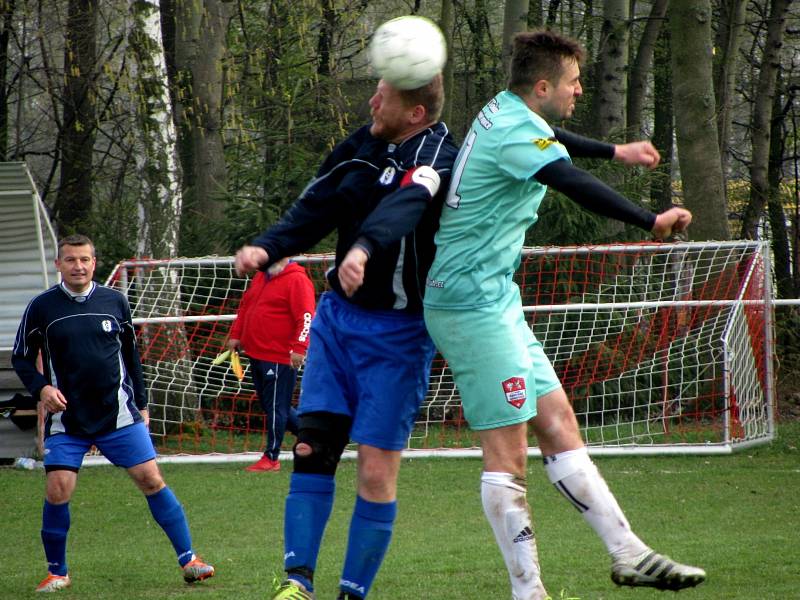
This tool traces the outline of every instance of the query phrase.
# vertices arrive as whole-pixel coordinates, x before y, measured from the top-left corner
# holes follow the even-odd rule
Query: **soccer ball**
[[[402,16],[383,23],[374,33],[368,52],[370,62],[375,72],[383,79],[398,89],[407,90],[419,88],[430,82],[442,69],[446,61],[446,45],[443,34],[431,20],[418,16]]]

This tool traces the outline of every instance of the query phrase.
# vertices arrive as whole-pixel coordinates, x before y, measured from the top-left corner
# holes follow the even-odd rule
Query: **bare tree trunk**
[[[712,86],[711,11],[710,0],[699,0],[695,2],[672,2],[669,11],[672,57],[672,78],[678,155],[683,185],[684,204],[695,214],[689,233],[694,240],[725,240],[730,238],[714,110],[714,96]]]
[[[642,117],[642,112],[646,95],[647,79],[653,60],[654,48],[661,30],[669,0],[655,0],[641,38],[635,58],[631,66],[627,99],[627,139],[631,141],[640,139],[643,134]]]
[[[796,296],[792,278],[792,267],[787,222],[782,201],[780,186],[782,179],[782,167],[785,148],[785,140],[783,135],[785,118],[791,105],[791,101],[782,108],[780,94],[776,93],[772,110],[770,151],[768,171],[769,195],[767,207],[771,234],[771,245],[773,256],[773,268],[777,285],[778,298],[792,298]],[[777,85],[780,83],[781,77],[779,69]]]
[[[137,240],[137,254],[142,257],[173,258],[178,255],[178,237],[181,220],[181,194],[176,145],[176,131],[172,100],[167,83],[169,79],[164,39],[170,39],[163,32],[159,0],[139,0],[131,6],[131,16],[128,32],[129,49],[132,56],[132,100],[137,132],[135,162],[140,188],[138,207],[139,236]],[[192,355],[185,324],[179,322],[160,325],[158,334],[174,339],[185,351],[173,359],[180,371],[188,374],[189,382],[184,393],[176,395],[153,390],[155,396],[151,416],[152,430],[155,435],[164,435],[166,421],[178,411],[195,410],[200,407],[200,397],[196,394]],[[165,304],[154,307],[153,316],[180,317],[184,314],[179,308],[181,291],[177,270],[172,267],[158,283]],[[150,380],[165,376],[162,361],[144,361],[143,368]],[[141,332],[145,340],[156,333],[146,324]],[[143,289],[153,284],[142,278]]]
[[[317,74],[328,77],[331,73],[331,51],[333,43],[333,36],[336,26],[336,14],[333,0],[320,0],[320,5],[322,16],[318,38],[317,50],[318,50],[319,61],[317,67]]]
[[[176,31],[175,4],[176,0],[160,0],[159,5],[160,8],[161,42],[164,52],[165,66],[168,84],[168,89],[171,105],[171,112],[175,127],[179,127],[177,112],[178,105],[177,94],[178,87],[176,59],[175,55],[176,49]]]
[[[284,50],[282,44],[277,40],[265,50],[263,60],[263,70],[264,74],[261,92],[265,96],[279,87],[279,77],[280,65],[284,58],[283,54]],[[264,144],[263,168],[265,172],[263,176],[264,187],[263,192],[264,198],[269,197],[269,179],[267,172],[275,161],[275,157],[280,155],[284,140],[279,140],[274,143]],[[282,31],[286,17],[273,1],[267,7],[267,22],[270,29],[274,31]]]
[[[791,180],[793,203],[790,213],[791,228],[790,233],[790,245],[791,261],[794,266],[792,277],[793,293],[794,298],[800,296],[800,164],[798,148],[798,137],[800,137],[800,130],[798,126],[794,100],[800,91],[800,87],[794,85],[790,87],[791,97],[790,95],[791,127],[790,139],[792,144],[791,161]]]
[[[7,81],[8,77],[9,57],[9,42],[14,29],[14,22],[15,0],[0,0],[0,19],[2,23],[2,31],[0,31],[0,161],[8,161],[8,138],[9,114]]]
[[[605,0],[603,11],[603,21],[596,76],[597,85],[594,102],[594,114],[596,118],[596,135],[604,139],[613,133],[621,133],[625,126],[625,101],[627,82],[629,23],[629,0]]]
[[[228,250],[220,224],[224,223],[224,200],[227,194],[227,186],[221,127],[221,106],[223,83],[222,59],[225,51],[225,38],[230,5],[220,0],[176,0],[175,7],[176,28],[175,43],[176,76],[178,88],[177,117],[181,164],[183,172],[183,205],[181,225],[180,252],[184,254],[221,253]]]
[[[63,123],[60,131],[61,167],[60,185],[54,207],[54,212],[62,234],[79,232],[87,227],[92,204],[92,159],[96,134],[95,117],[96,94],[94,80],[96,61],[96,42],[97,0],[69,0],[64,65],[64,78]]]
[[[585,0],[584,23],[583,21],[582,28],[585,34],[585,45],[587,56],[594,56],[595,38],[595,31],[592,25],[595,18],[594,9],[594,4],[593,0]]]
[[[479,105],[485,103],[493,92],[490,85],[491,78],[486,69],[486,61],[487,57],[486,50],[489,40],[489,33],[486,0],[475,0],[475,5],[474,18],[472,22],[474,68],[475,76],[474,86],[476,94],[476,100]]]
[[[728,148],[730,141],[730,132],[733,112],[732,107],[735,80],[736,66],[743,32],[745,24],[745,11],[748,0],[732,0],[719,2],[720,14],[715,46],[720,49],[719,54],[714,57],[713,77],[716,103],[719,144],[724,177],[726,173]]]
[[[742,220],[741,238],[756,239],[758,235],[758,225],[767,202],[769,192],[767,175],[770,143],[770,125],[777,74],[780,63],[780,52],[783,41],[787,10],[791,0],[772,0],[765,45],[757,87],[759,91],[755,99],[751,128],[752,148],[752,160],[750,169],[751,189],[749,202],[745,208]]]
[[[554,25],[556,21],[557,14],[562,0],[549,0],[548,5],[546,24],[548,27]]]
[[[673,144],[674,129],[673,124],[672,77],[670,61],[671,54],[670,45],[670,32],[668,27],[663,27],[655,46],[653,75],[654,85],[654,128],[652,140],[662,157],[662,163],[652,182],[651,189],[652,208],[657,212],[662,212],[672,206],[672,178]]]
[[[542,5],[542,0],[530,0],[527,21],[528,29],[537,29],[543,27],[544,13]]]
[[[137,255],[164,258],[177,256],[178,236],[181,212],[181,196],[175,144],[176,135],[169,93],[166,85],[167,77],[160,22],[158,0],[139,1],[132,6],[132,18],[128,34],[128,42],[134,56],[134,112],[136,116],[139,151],[135,157],[141,192],[139,203],[139,234]]]
[[[529,0],[506,0],[505,5],[503,26],[502,49],[502,64],[506,75],[509,74],[510,61],[512,50],[512,43],[514,35],[519,32],[526,30],[529,7]]]
[[[21,61],[18,77],[15,114],[13,151],[12,158],[16,160],[22,148],[23,130],[23,124],[25,120],[24,107],[26,103],[27,88],[26,83],[29,79],[29,61],[26,59]],[[18,25],[17,40],[18,47],[22,56],[26,56],[29,50],[30,38],[28,27],[28,16],[27,11],[21,11],[24,13],[20,17]],[[48,193],[46,188],[40,191],[43,201]],[[54,114],[55,121],[59,115]]]
[[[442,119],[445,123],[449,123],[452,114],[453,98],[455,92],[454,87],[454,62],[453,33],[454,19],[453,0],[442,0],[439,25],[444,37],[448,51],[448,58],[443,71],[443,79],[445,94],[445,100],[442,113]]]

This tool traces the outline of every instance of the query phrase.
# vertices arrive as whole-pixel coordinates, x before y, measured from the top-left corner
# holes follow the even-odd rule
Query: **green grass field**
[[[166,479],[186,507],[197,551],[217,567],[217,577],[192,587],[183,583],[169,542],[149,515],[146,504],[124,472],[110,467],[84,468],[71,506],[72,525],[67,553],[74,587],[60,593],[60,598],[103,599],[266,599],[273,574],[280,572],[282,561],[282,514],[290,467],[277,474],[244,473],[242,463],[218,465],[162,465]],[[680,599],[800,599],[800,422],[781,425],[778,440],[770,446],[720,457],[598,458],[597,462],[637,533],[661,552],[707,569],[709,580],[698,588],[681,592]],[[400,514],[389,554],[369,597],[374,600],[506,600],[511,596],[505,569],[481,510],[479,495],[480,461],[471,459],[414,459],[403,462],[400,480]],[[551,487],[537,459],[529,467],[529,501],[533,507],[544,581],[552,595],[588,599],[663,599],[671,593],[617,588],[609,579],[609,561],[600,542],[574,509]],[[46,572],[39,536],[44,475],[41,470],[29,472],[0,468],[0,502],[4,512],[0,529],[0,599],[33,597],[33,589]],[[320,557],[316,586],[320,600],[334,600],[353,497],[355,463],[347,460],[339,471],[337,500]]]

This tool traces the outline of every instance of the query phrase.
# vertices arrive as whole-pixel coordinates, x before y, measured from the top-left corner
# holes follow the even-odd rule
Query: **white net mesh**
[[[770,293],[766,247],[758,242],[722,243],[626,244],[591,247],[525,249],[517,277],[529,322],[550,358],[574,407],[588,444],[597,448],[672,450],[678,447],[726,447],[772,438],[771,384]],[[163,453],[254,452],[264,447],[264,419],[247,372],[240,383],[225,363],[215,367],[211,362],[224,348],[224,341],[247,281],[234,276],[231,257],[124,262],[118,266],[108,283],[128,293],[135,322],[139,325],[140,349],[151,399],[151,427]],[[432,368],[429,392],[408,445],[413,449],[477,448],[477,439],[463,420],[458,392],[446,363],[438,356]],[[321,293],[332,256],[299,256]]]

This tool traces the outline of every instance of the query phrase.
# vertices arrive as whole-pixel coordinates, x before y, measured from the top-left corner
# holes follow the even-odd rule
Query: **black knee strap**
[[[294,472],[311,474],[334,475],[345,447],[349,441],[349,434],[352,421],[348,416],[325,412],[316,412],[302,415],[299,420],[299,425],[296,444],[293,449],[294,459]],[[297,445],[302,443],[308,445],[311,449],[311,453],[305,457],[297,454]]]

